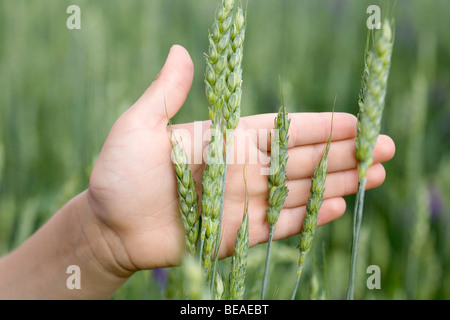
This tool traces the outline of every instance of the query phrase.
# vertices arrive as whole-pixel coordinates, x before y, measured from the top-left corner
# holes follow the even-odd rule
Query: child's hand
[[[87,195],[89,206],[104,228],[102,233],[111,251],[111,256],[120,267],[132,272],[141,269],[170,266],[178,263],[184,247],[184,231],[181,220],[174,168],[171,158],[171,151],[165,106],[170,117],[174,116],[183,104],[190,89],[193,77],[193,65],[188,53],[181,46],[173,46],[165,65],[155,81],[136,103],[118,119],[109,134],[93,170]],[[275,239],[287,237],[300,232],[309,193],[310,179],[329,134],[331,113],[291,113],[289,157],[287,168],[289,194],[276,227]],[[342,197],[356,192],[357,184],[356,160],[354,154],[354,140],[356,132],[356,119],[353,115],[340,113],[334,115],[333,135],[328,164],[329,172],[326,185],[325,199],[319,217],[319,224],[324,224],[342,215],[347,207]],[[236,232],[242,220],[244,204],[243,164],[229,164],[228,171],[223,220],[223,238],[220,251],[222,257],[232,255]],[[246,164],[246,171],[249,195],[250,231],[250,246],[267,241],[268,235],[268,226],[265,220],[268,193],[267,176],[261,174],[261,169],[268,166],[267,161],[260,160],[257,164]],[[374,164],[368,173],[367,188],[378,187],[384,181],[385,171],[380,163],[392,159],[395,149],[393,141],[388,136],[380,136],[374,152]],[[255,133],[264,128],[268,133],[273,127],[275,113],[242,118],[236,131],[237,138],[248,130]],[[267,142],[252,138],[250,143],[236,150],[236,154],[258,154],[258,159],[265,159]],[[203,165],[195,164],[190,166],[197,183],[199,197],[201,194],[201,176]],[[173,130],[186,128],[194,138],[194,123],[173,126]],[[209,129],[209,121],[202,122],[203,132]],[[191,141],[191,143],[201,143],[203,148],[207,146],[207,141]]]

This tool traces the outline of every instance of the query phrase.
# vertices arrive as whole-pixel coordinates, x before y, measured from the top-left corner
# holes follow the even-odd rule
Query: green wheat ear
[[[200,221],[198,217],[198,197],[196,191],[196,183],[192,176],[192,173],[188,163],[187,156],[174,136],[169,118],[168,122],[170,130],[170,140],[172,148],[172,159],[176,175],[177,183],[177,189],[179,197],[179,209],[181,216],[183,226],[186,232],[185,243],[191,254],[195,256],[196,250],[196,246],[199,233]]]
[[[288,145],[290,120],[283,101],[274,123],[274,134],[271,138],[271,153],[270,168],[268,180],[269,193],[268,202],[268,208],[266,212],[266,219],[269,225],[269,237],[267,249],[267,254],[263,281],[262,285],[261,298],[263,300],[265,296],[266,285],[270,260],[271,248],[275,227],[288,193],[288,189],[286,185],[286,166],[288,159]]]
[[[304,219],[298,247],[300,255],[299,255],[297,275],[295,287],[291,297],[292,301],[295,298],[304,265],[309,252],[312,246],[317,225],[318,215],[323,202],[326,178],[328,173],[327,167],[328,155],[331,143],[332,130],[333,126],[334,108],[333,106],[333,113],[331,121],[331,126],[329,138],[323,150],[317,166],[315,167],[314,174],[311,181],[310,193],[306,207],[305,219]]]
[[[245,288],[245,281],[247,270],[247,261],[249,246],[249,222],[248,205],[249,199],[246,179],[244,174],[245,194],[245,202],[243,219],[237,233],[234,250],[234,253],[232,257],[232,265],[229,280],[230,284],[229,297],[230,300],[241,300],[244,298]]]
[[[220,0],[216,10],[213,24],[209,36],[209,48],[206,57],[206,69],[205,76],[206,96],[209,102],[209,115],[211,119],[211,130],[214,136],[211,140],[208,153],[207,164],[203,173],[202,190],[202,220],[199,251],[207,276],[213,286],[220,243],[220,234],[222,227],[223,204],[227,173],[227,167],[230,145],[232,141],[232,133],[238,124],[240,117],[240,107],[242,91],[242,68],[243,46],[245,34],[245,16],[242,9],[235,0]]]
[[[359,109],[357,124],[357,136],[355,142],[355,151],[358,162],[358,188],[356,196],[353,224],[353,234],[350,269],[350,275],[347,293],[347,299],[352,300],[354,297],[354,287],[356,268],[357,248],[363,213],[364,198],[366,183],[366,174],[373,161],[373,151],[380,131],[382,115],[384,110],[387,85],[390,69],[394,38],[393,32],[389,21],[385,20],[380,31],[376,31],[374,48],[366,52],[364,73],[362,79],[362,87],[359,100]]]
[[[385,104],[385,99],[390,68],[393,45],[393,36],[390,24],[386,19],[382,26],[381,32],[377,34],[376,42],[373,50],[366,53],[364,73],[362,79],[357,126],[356,149],[356,156],[359,161],[358,166],[358,170],[360,178],[365,178],[368,168],[372,165],[373,155],[373,150],[380,132],[382,116]]]
[[[240,115],[240,105],[241,99],[243,46],[245,35],[245,16],[241,7],[237,6],[235,0],[221,0],[216,11],[215,18],[209,36],[209,49],[206,58],[205,86],[206,90],[206,96],[210,104],[209,111],[209,115],[213,123],[220,123],[222,132],[235,129],[239,121]]]
[[[213,252],[220,230],[220,216],[222,203],[221,199],[221,195],[223,188],[224,159],[223,158],[223,140],[219,125],[216,123],[212,129],[211,141],[208,148],[207,155],[208,162],[203,172],[202,183],[202,199],[201,203],[202,213],[200,241],[200,249],[199,253],[203,262],[207,277],[211,275],[212,270],[211,265]]]
[[[275,128],[274,135],[272,136],[271,153],[271,171],[268,178],[269,192],[269,196],[268,200],[269,206],[266,213],[267,220],[270,227],[274,227],[278,219],[288,193],[288,190],[286,184],[286,166],[288,159],[288,155],[287,148],[289,136],[288,134],[290,123],[290,119],[288,118],[288,114],[284,105],[282,105],[276,118],[274,126]]]

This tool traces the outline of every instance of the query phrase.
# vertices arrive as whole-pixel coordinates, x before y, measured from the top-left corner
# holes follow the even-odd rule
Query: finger
[[[274,240],[277,240],[292,236],[300,233],[305,215],[306,207],[303,206],[292,208],[286,208],[281,211],[278,222],[277,222],[274,233]],[[344,198],[336,198],[326,199],[323,203],[319,212],[317,226],[320,226],[330,222],[338,218],[344,214],[346,209],[346,204]],[[259,243],[268,242],[268,229],[267,222],[266,222],[264,227],[267,231],[256,234],[250,234],[252,242]]]
[[[352,170],[342,171],[328,174],[325,185],[324,199],[330,198],[340,197],[356,193],[358,184],[358,173],[356,169]],[[287,182],[287,187],[290,189],[285,203],[285,207],[289,208],[306,205],[310,192],[311,179],[299,179],[297,180],[291,180]],[[367,176],[366,189],[372,189],[378,187],[384,182],[386,175],[384,167],[380,164],[373,165],[368,171]]]
[[[153,123],[167,123],[167,117],[172,118],[178,111],[184,103],[192,85],[194,66],[189,54],[182,46],[174,45],[171,48],[166,61],[159,74],[150,86],[133,106],[133,112],[139,117],[147,119]]]
[[[289,131],[289,137],[288,148],[292,147],[312,144],[323,143],[328,140],[330,133],[331,119],[332,113],[292,113],[288,115],[291,120]],[[256,116],[244,117],[240,120],[245,129],[253,130],[257,133],[258,141],[258,146],[261,151],[265,151],[270,150],[270,136],[269,132],[274,128],[274,120],[277,114],[264,114]],[[346,113],[335,113],[333,121],[332,141],[337,141],[356,137],[356,116]]]
[[[320,156],[319,151],[322,152],[323,143],[320,148],[313,145],[295,148],[290,151],[287,165],[288,189],[296,188],[294,192],[296,201],[300,200],[304,202],[290,202],[293,192],[290,190],[287,200],[290,207],[306,203],[306,199],[309,193],[310,181]],[[334,196],[340,196],[353,193],[352,189],[345,186],[350,185],[356,188],[358,178],[356,169],[357,165],[354,148],[354,139],[333,142],[328,158],[328,169],[327,186],[330,182],[329,177],[333,177],[332,181],[336,180],[336,189],[339,190],[344,187],[351,191],[346,191],[339,194],[334,194]],[[268,189],[267,182],[267,175],[262,175],[261,166],[257,165],[248,165],[246,168],[249,177],[253,177],[249,180],[249,189],[254,194],[266,195]],[[393,156],[395,152],[395,146],[391,138],[384,135],[380,135],[374,150],[374,164],[380,163],[390,160]],[[384,181],[385,175],[384,168],[379,166],[370,169],[367,184],[369,188],[374,188],[380,185]],[[243,167],[240,165],[238,170],[232,170],[233,165],[229,165],[229,181],[235,182],[241,179]],[[241,182],[232,188],[226,195],[230,197],[238,198],[243,194],[244,190]],[[303,197],[299,196],[303,193]]]
[[[300,179],[312,176],[315,168],[319,162],[325,143],[321,143],[288,149],[289,159],[286,166],[287,176],[291,179]],[[328,158],[328,169],[329,173],[352,169],[357,167],[357,160],[355,154],[355,139],[348,139],[332,142],[330,148]],[[380,135],[375,146],[373,154],[373,163],[377,163],[389,161],[394,156],[395,150],[395,145],[392,139],[388,136],[384,135]]]

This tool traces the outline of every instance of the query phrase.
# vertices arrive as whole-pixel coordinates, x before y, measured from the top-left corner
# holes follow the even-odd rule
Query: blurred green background
[[[359,299],[450,299],[450,101],[448,92],[450,79],[450,45],[447,22],[450,11],[450,0],[397,0],[395,7],[393,1],[332,0],[244,0],[248,16],[243,66],[243,115],[277,111],[280,104],[279,81],[281,77],[285,103],[290,112],[331,112],[335,94],[337,98],[336,110],[356,114],[366,36],[366,7],[377,3],[385,15],[395,18],[396,36],[382,131],[395,139],[397,150],[394,159],[386,163],[387,177],[382,187],[366,192],[366,198],[355,297]],[[208,119],[203,80],[208,29],[212,23],[217,0],[56,1],[0,0],[0,251],[2,256],[19,245],[62,206],[69,199],[87,187],[90,171],[110,128],[119,115],[137,99],[158,73],[172,44],[182,44],[190,53],[196,69],[192,89],[185,105],[175,118],[175,123]],[[347,213],[341,218],[319,229],[310,261],[301,282],[298,298],[343,299],[345,295],[349,270],[353,197],[347,197]],[[298,238],[294,237],[276,242],[267,299],[289,299],[295,276]],[[170,299],[168,270],[138,272],[114,295],[115,299]],[[265,254],[265,244],[250,249],[247,298],[258,298]],[[381,271],[381,290],[369,290],[366,286],[366,267],[377,264]],[[68,30],[66,8],[75,3],[81,8],[81,30]]]

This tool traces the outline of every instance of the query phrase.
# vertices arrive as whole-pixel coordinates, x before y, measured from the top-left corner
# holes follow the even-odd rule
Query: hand
[[[166,107],[169,118],[173,117],[183,105],[191,86],[193,77],[193,64],[186,50],[179,46],[173,46],[165,65],[156,79],[135,104],[120,117],[111,129],[93,170],[87,195],[91,209],[107,230],[103,233],[114,258],[119,265],[130,271],[175,265],[179,262],[184,246],[184,232],[178,207],[178,197],[167,123]],[[331,113],[291,113],[289,157],[287,168],[289,194],[275,229],[274,239],[284,238],[300,232],[309,193],[310,179],[329,134]],[[357,183],[356,160],[354,154],[354,140],[356,132],[356,118],[351,114],[337,113],[334,117],[333,132],[328,164],[329,173],[326,184],[325,199],[319,215],[319,226],[337,218],[345,212],[346,206],[342,196],[356,193]],[[243,164],[229,164],[228,169],[223,220],[223,238],[219,256],[224,257],[232,254],[237,230],[241,222],[244,206]],[[265,212],[267,208],[267,176],[261,174],[261,169],[268,165],[266,160],[256,164],[245,164],[249,196],[250,230],[250,246],[266,241],[268,237],[268,226],[265,220]],[[385,171],[380,163],[392,158],[395,151],[394,143],[389,137],[380,135],[374,153],[374,164],[368,172],[367,188],[377,187],[384,181]],[[275,114],[265,114],[241,118],[236,134],[236,139],[250,131],[272,130]],[[250,143],[245,147],[235,145],[235,154],[257,154],[265,160],[267,140],[250,139]],[[204,164],[192,164],[191,168],[197,183],[199,197],[201,194],[201,175]],[[173,130],[184,129],[193,134],[194,123],[173,125]],[[204,133],[209,127],[209,121],[201,123]],[[200,143],[206,148],[208,141],[190,141],[191,144]]]

